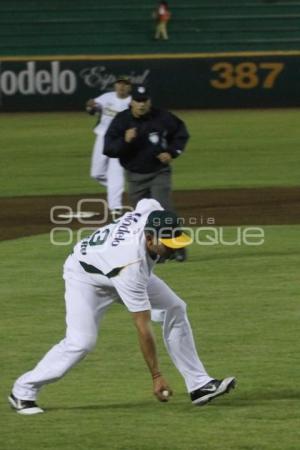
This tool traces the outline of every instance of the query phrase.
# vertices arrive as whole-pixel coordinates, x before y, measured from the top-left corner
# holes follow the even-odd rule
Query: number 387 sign
[[[274,88],[281,75],[285,68],[285,64],[281,62],[241,62],[236,64],[229,62],[222,61],[216,63],[211,66],[211,71],[213,75],[210,81],[211,86],[217,89],[224,90],[229,89],[234,87],[240,89],[252,89],[257,88],[270,89]]]

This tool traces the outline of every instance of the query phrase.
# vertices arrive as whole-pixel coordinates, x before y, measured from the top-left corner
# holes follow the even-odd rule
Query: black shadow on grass
[[[47,412],[57,411],[72,410],[97,410],[102,411],[100,410],[104,410],[134,409],[138,409],[153,408],[153,401],[149,400],[149,401],[138,402],[124,403],[107,403],[88,405],[76,405],[64,406],[44,407]]]
[[[268,402],[286,400],[300,400],[300,391],[290,390],[275,390],[266,392],[260,391],[239,395],[238,392],[230,394],[230,397],[224,396],[218,398],[204,406],[200,407],[194,406],[188,400],[173,404],[178,409],[183,409],[186,411],[192,411],[205,409],[206,407],[229,408],[242,408],[247,407],[249,408],[268,403]],[[152,409],[156,402],[155,400],[148,400],[148,401],[120,403],[102,403],[90,405],[78,405],[45,407],[47,412],[64,411],[89,411],[130,410],[138,410]],[[163,408],[168,403],[159,403]]]
[[[252,407],[259,405],[266,404],[273,401],[292,400],[300,400],[300,391],[290,390],[275,390],[273,391],[259,391],[248,393],[247,394],[243,393],[241,395],[237,392],[230,395],[230,398],[224,397],[219,397],[223,399],[222,403],[217,399],[211,403],[212,406],[229,407]]]

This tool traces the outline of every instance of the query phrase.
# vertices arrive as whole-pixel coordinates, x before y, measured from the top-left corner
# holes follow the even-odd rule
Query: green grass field
[[[300,110],[274,110],[178,112],[179,116],[187,122],[191,137],[186,153],[174,162],[174,188],[179,189],[272,186],[298,186],[300,155],[299,149],[300,135]],[[1,143],[0,148],[1,166],[0,171],[1,187],[0,196],[84,193],[99,192],[99,187],[89,176],[90,157],[94,140],[92,129],[95,119],[83,113],[43,113],[41,114],[1,114],[0,119]]]
[[[63,260],[71,248],[50,246],[48,234],[0,244],[1,254],[5,254],[5,264],[2,270],[1,345],[1,390],[0,419],[1,423],[0,450],[23,449],[154,450],[298,450],[300,435],[298,424],[300,410],[297,360],[300,347],[296,334],[299,307],[298,256],[300,251],[299,226],[265,227],[266,244],[259,247],[215,247],[193,246],[190,252],[190,260],[183,266],[174,262],[158,267],[156,272],[174,287],[187,302],[196,340],[202,358],[211,374],[217,377],[234,374],[239,380],[238,388],[232,393],[203,408],[192,407],[186,394],[183,381],[169,360],[161,341],[160,330],[156,326],[162,367],[176,394],[169,404],[160,404],[152,396],[150,379],[139,351],[135,331],[127,311],[119,305],[112,307],[104,320],[97,348],[60,382],[46,387],[40,396],[40,404],[48,410],[46,414],[34,417],[19,416],[11,412],[6,402],[6,396],[14,379],[24,371],[32,367],[50,346],[63,337],[64,323],[63,283],[60,277]]]
[[[1,262],[0,371],[0,450],[7,450],[236,450],[299,450],[300,393],[298,380],[299,276],[300,226],[264,226],[265,243],[259,247],[239,246],[192,246],[188,260],[185,264],[169,263],[156,267],[156,273],[168,282],[186,301],[199,352],[210,374],[215,377],[234,375],[238,378],[238,389],[202,408],[192,407],[180,376],[169,360],[161,340],[159,328],[155,326],[162,368],[176,394],[169,404],[160,404],[152,396],[151,381],[138,347],[136,333],[128,313],[119,305],[113,306],[104,320],[99,341],[95,350],[62,380],[46,387],[41,393],[39,403],[48,411],[43,415],[32,417],[19,416],[10,410],[6,399],[15,378],[33,366],[49,348],[65,335],[62,266],[72,247],[50,245],[49,234],[0,242]],[[299,186],[300,140],[300,110],[254,111],[179,112],[180,116],[187,121],[192,137],[187,152],[175,162],[174,184],[176,189],[267,186]],[[81,113],[53,113],[49,114],[1,114],[0,119],[0,196],[87,193],[98,192],[99,188],[88,176],[91,150],[94,138],[92,132],[93,119]],[[234,238],[236,228],[225,228],[226,236]]]

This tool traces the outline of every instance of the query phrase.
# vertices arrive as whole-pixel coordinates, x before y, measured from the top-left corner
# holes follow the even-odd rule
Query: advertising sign
[[[38,111],[61,110],[82,110],[87,99],[95,97],[112,89],[115,81],[120,74],[129,75],[133,83],[147,83],[151,89],[153,100],[157,106],[172,108],[217,108],[250,107],[300,106],[300,60],[298,56],[278,55],[266,55],[228,56],[224,55],[210,57],[182,56],[166,58],[157,58],[110,60],[65,60],[61,59],[9,61],[0,61],[0,111]]]

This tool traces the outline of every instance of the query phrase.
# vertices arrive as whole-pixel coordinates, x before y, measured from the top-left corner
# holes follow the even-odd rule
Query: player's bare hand
[[[171,162],[172,158],[173,157],[169,154],[171,153],[165,152],[161,152],[163,153],[160,153],[157,157],[160,161],[161,162],[165,164],[169,164]]]
[[[129,143],[137,137],[137,132],[136,128],[130,128],[125,131],[125,142]]]
[[[160,402],[167,402],[173,394],[172,390],[169,386],[165,379],[161,376],[153,380],[153,386],[154,394]]]

